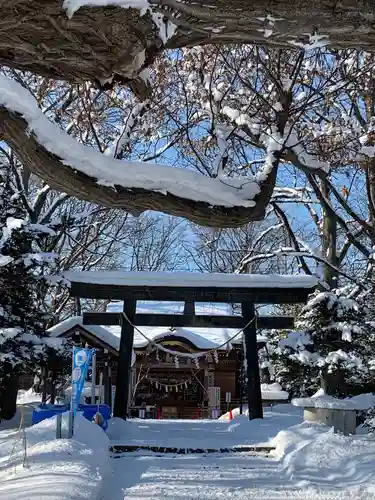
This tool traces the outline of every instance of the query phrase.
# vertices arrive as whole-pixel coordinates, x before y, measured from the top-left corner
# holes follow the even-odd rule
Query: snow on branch
[[[72,18],[75,12],[85,6],[94,7],[115,6],[127,9],[131,8],[139,10],[141,17],[148,13],[150,14],[153,21],[159,32],[159,36],[164,45],[173,35],[178,27],[175,24],[169,20],[164,18],[163,14],[153,11],[148,0],[64,0],[63,7],[66,11],[69,18]]]
[[[0,119],[0,131],[3,137],[17,153],[20,159],[28,168],[41,177],[52,187],[71,195],[109,207],[123,208],[133,213],[138,213],[149,209],[186,217],[193,221],[206,225],[225,227],[236,226],[252,220],[262,219],[275,184],[276,171],[271,171],[269,177],[257,182],[253,176],[232,178],[223,176],[211,178],[194,171],[138,161],[122,161],[111,158],[79,143],[46,118],[29,92],[19,84],[4,75],[0,75]]]

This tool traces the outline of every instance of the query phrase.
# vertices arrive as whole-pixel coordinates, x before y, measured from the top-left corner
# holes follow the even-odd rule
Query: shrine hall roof
[[[226,349],[226,343],[239,331],[235,329],[225,328],[205,328],[177,327],[172,330],[167,327],[161,327],[144,326],[137,327],[139,331],[135,330],[134,335],[134,349],[140,349],[146,347],[148,343],[144,336],[153,341],[165,339],[171,336],[183,338],[195,345],[197,349],[205,350],[216,349]],[[119,350],[121,328],[118,326],[83,325],[82,316],[75,316],[65,320],[50,328],[49,332],[52,337],[58,337],[75,327],[79,326],[87,331],[113,348]],[[153,302],[139,301],[137,304],[137,313],[143,313],[176,314],[183,313],[184,304],[176,302]],[[230,304],[201,304],[197,303],[195,306],[196,314],[206,315],[229,315],[233,314]],[[107,308],[107,312],[118,312],[122,311],[122,302],[111,302]],[[237,343],[241,342],[241,334],[236,337],[233,343]],[[265,340],[263,336],[258,335],[258,343]]]

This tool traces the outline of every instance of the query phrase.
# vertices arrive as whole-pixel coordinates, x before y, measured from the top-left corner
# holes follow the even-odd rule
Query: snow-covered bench
[[[319,390],[315,395],[309,398],[299,398],[291,400],[293,405],[304,408],[304,420],[314,422],[323,423],[334,428],[334,432],[341,432],[345,435],[356,434],[356,428],[357,412],[371,408],[375,403],[375,395],[371,394],[365,394],[346,399],[339,399],[325,394],[323,390]]]

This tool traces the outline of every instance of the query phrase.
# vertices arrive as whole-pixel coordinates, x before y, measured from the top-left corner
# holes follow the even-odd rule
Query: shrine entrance
[[[219,352],[199,352],[185,339],[174,337],[172,329],[181,327],[200,328],[226,328],[239,330],[235,337],[242,336],[239,350],[246,378],[247,398],[249,409],[249,419],[263,417],[258,355],[257,329],[292,328],[294,318],[274,316],[258,316],[254,305],[304,303],[316,285],[316,279],[310,276],[246,275],[183,273],[114,272],[66,272],[63,277],[71,283],[70,295],[74,297],[123,301],[123,311],[118,313],[83,313],[83,324],[100,325],[121,325],[121,336],[117,368],[114,416],[126,419],[132,403],[157,408],[163,412],[163,417],[176,418],[198,418],[190,412],[197,412],[198,408],[204,406],[207,390],[205,382],[210,362],[209,355],[219,356]],[[150,351],[144,363],[147,374],[139,383],[132,402],[130,387],[131,363],[135,331],[143,335],[141,327],[161,327],[171,327],[171,333],[162,341],[148,340]],[[137,301],[182,301],[185,305],[183,314],[136,314]],[[238,304],[242,315],[196,315],[195,304],[200,302]],[[160,352],[163,356],[172,354],[172,358],[160,359]],[[204,358],[204,365],[199,365],[199,358]],[[221,376],[225,384],[225,371]],[[191,358],[195,361],[191,367]]]
[[[155,350],[148,355],[144,362],[140,361],[136,376],[137,384],[134,388],[134,394],[130,409],[130,416],[139,416],[139,410],[146,406],[148,416],[158,416],[162,418],[179,418],[187,419],[200,417],[200,408],[206,407],[204,403],[206,398],[205,383],[204,377],[205,373],[204,367],[198,368],[192,365],[191,358],[177,358],[168,352]],[[158,342],[161,348],[174,353],[181,353],[181,355],[190,355],[194,353],[195,347],[185,339],[176,337],[172,334],[168,339]]]

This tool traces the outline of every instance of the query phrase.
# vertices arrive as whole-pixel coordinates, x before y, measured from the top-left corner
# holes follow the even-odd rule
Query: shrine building
[[[135,331],[134,337],[135,362],[132,367],[131,385],[129,397],[129,415],[139,417],[140,410],[145,408],[147,417],[176,418],[208,418],[217,410],[217,415],[247,402],[245,389],[243,383],[243,344],[242,332],[240,328],[146,327],[139,326]],[[77,345],[87,345],[97,350],[97,382],[101,371],[104,375],[104,386],[108,389],[103,398],[110,405],[114,394],[121,330],[120,326],[83,325],[82,317],[76,316],[61,322],[49,330],[50,336],[70,339]],[[180,302],[154,302],[138,301],[137,314],[184,314],[191,305]],[[210,304],[199,303],[193,305],[195,314],[206,316],[236,315],[230,304]],[[294,320],[289,317],[277,317],[280,328],[291,328]],[[111,313],[122,311],[123,303],[114,301],[108,305],[107,311]],[[258,332],[257,339],[259,349],[264,346],[265,338]],[[273,403],[265,395],[263,399],[265,404]],[[262,318],[265,327],[267,321]]]

